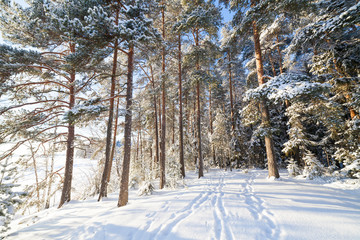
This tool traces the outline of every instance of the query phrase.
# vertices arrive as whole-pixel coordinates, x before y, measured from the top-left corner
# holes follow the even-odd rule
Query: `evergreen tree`
[[[216,36],[220,24],[221,16],[219,10],[211,3],[203,1],[181,1],[185,9],[184,13],[180,17],[180,19],[174,27],[175,31],[180,33],[182,32],[187,33],[189,32],[193,35],[194,45],[191,55],[195,58],[195,69],[192,75],[192,80],[196,86],[197,124],[197,141],[199,169],[199,178],[203,176],[203,163],[201,133],[201,113],[200,84],[208,77],[205,71],[200,68],[205,55],[205,53],[201,46],[200,38],[203,33],[207,33],[210,36]]]
[[[98,76],[95,68],[106,56],[105,41],[96,41],[97,45],[89,40],[95,36],[90,30],[94,24],[102,21],[93,21],[104,16],[96,8],[98,1],[85,1],[75,0],[64,3],[59,3],[51,1],[34,1],[24,8],[18,5],[10,5],[10,3],[2,3],[1,18],[1,26],[6,38],[25,47],[30,46],[38,49],[38,60],[30,64],[25,62],[26,66],[17,65],[17,71],[25,69],[31,69],[31,74],[36,76],[41,80],[37,81],[26,78],[22,84],[13,84],[12,88],[31,86],[33,92],[40,91],[36,88],[44,87],[41,95],[37,94],[37,102],[27,102],[16,107],[41,103],[47,103],[51,105],[42,110],[35,110],[26,116],[33,116],[34,123],[29,126],[33,127],[42,124],[43,129],[38,129],[32,137],[57,127],[67,127],[67,146],[66,161],[64,185],[59,207],[70,200],[74,155],[75,123],[85,115],[98,115],[105,108],[93,106],[100,100],[83,101],[82,105],[76,105],[80,102],[77,95],[82,91]],[[64,115],[64,125],[48,126],[42,123],[48,123],[63,112],[67,109]],[[23,59],[16,59],[17,63],[24,64]],[[59,90],[55,90],[56,95],[52,94],[54,85]],[[17,146],[28,140],[19,141]],[[95,7],[93,12],[88,9]],[[76,77],[82,74],[82,78]],[[64,97],[69,98],[65,102]],[[41,114],[47,111],[47,115]]]
[[[216,114],[214,122],[214,131],[212,135],[211,136],[211,143],[217,150],[217,159],[218,157],[220,167],[225,167],[230,161],[230,135],[231,137],[230,131],[231,127],[229,127],[229,125],[224,113],[221,109],[218,109],[216,113]]]
[[[14,191],[13,188],[18,186],[14,182],[18,173],[17,168],[14,163],[10,163],[7,158],[6,160],[1,162],[0,167],[0,226],[0,237],[1,239],[6,236],[6,231],[9,230],[9,224],[12,219],[16,209],[22,202],[21,198],[27,194],[20,192]]]
[[[137,44],[154,42],[155,40],[159,39],[159,35],[157,31],[152,28],[152,21],[145,16],[148,10],[146,2],[140,0],[138,1],[131,1],[125,10],[122,11],[125,17],[125,18],[122,22],[120,30],[120,36],[124,41],[125,47],[128,49],[126,53],[128,57],[127,83],[126,100],[126,109],[124,132],[124,157],[121,178],[119,198],[118,203],[118,207],[126,205],[128,201],[129,170],[130,168],[131,144],[132,118],[133,79],[134,65],[134,51]]]

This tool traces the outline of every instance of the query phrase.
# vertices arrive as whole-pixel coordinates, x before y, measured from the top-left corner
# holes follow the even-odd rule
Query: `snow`
[[[60,209],[52,208],[33,215],[15,220],[12,224],[11,234],[8,239],[156,239],[312,239],[359,239],[360,233],[360,189],[348,190],[330,187],[316,181],[287,177],[286,172],[282,171],[280,180],[274,181],[267,179],[267,170],[250,169],[246,171],[239,171],[225,172],[224,170],[212,169],[202,178],[197,180],[195,172],[188,172],[185,181],[186,187],[174,190],[167,189],[154,191],[153,195],[138,197],[135,190],[130,190],[129,205],[119,208],[117,206],[118,193],[111,194],[101,202],[97,202],[95,198],[83,201],[72,201]]]

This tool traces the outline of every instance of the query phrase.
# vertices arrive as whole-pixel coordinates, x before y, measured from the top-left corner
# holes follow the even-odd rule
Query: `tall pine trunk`
[[[58,208],[62,207],[64,203],[69,202],[71,199],[71,191],[73,171],[74,153],[75,128],[74,124],[71,120],[68,125],[67,142],[66,158],[65,169],[65,175],[63,185],[62,194],[60,200],[60,202]],[[75,104],[75,88],[74,84],[76,75],[74,70],[70,75],[69,90],[70,95],[69,104],[69,109],[71,110],[74,108]],[[70,49],[72,53],[75,52],[75,48],[71,43],[70,45]]]
[[[233,88],[232,79],[231,62],[231,54],[229,50],[228,55],[228,59],[229,63],[228,65],[229,83],[230,98],[231,122],[232,129],[234,132],[235,127],[234,116],[233,97]]]
[[[124,128],[124,156],[122,172],[120,186],[120,190],[118,203],[118,207],[125,206],[128,201],[128,194],[129,172],[130,168],[131,146],[131,138],[132,116],[132,99],[133,81],[134,59],[134,47],[130,45],[128,55],[128,65],[127,82],[126,105],[125,125]]]
[[[110,162],[107,174],[107,183],[111,182],[110,181],[111,171],[114,157],[115,153],[116,142],[117,136],[118,123],[119,111],[119,102],[120,100],[118,96],[116,107],[116,113],[114,127],[113,137],[113,141],[110,158]],[[107,188],[106,191],[107,193]]]
[[[161,143],[161,149],[160,170],[160,189],[163,189],[165,185],[166,181],[165,176],[165,170],[166,152],[165,154],[166,148],[166,96],[166,88],[164,74],[165,76],[165,69],[166,65],[165,60],[166,55],[165,51],[165,47],[163,47],[162,50],[162,112]],[[162,8],[162,35],[164,41],[165,39],[165,15],[164,8]]]
[[[175,102],[173,99],[172,104],[172,145],[176,144],[175,143],[175,114],[176,116],[175,111]]]
[[[199,168],[199,172],[198,176],[199,178],[204,176],[203,171],[203,166],[202,149],[201,144],[202,146],[201,135],[201,111],[200,106],[201,108],[200,101],[200,81],[198,81],[196,87],[196,91],[197,111],[197,126],[198,150],[198,158]],[[199,47],[199,33],[197,29],[195,33],[196,38],[195,41],[196,47]],[[200,64],[198,58],[196,61],[196,70],[199,71],[200,69]]]
[[[275,77],[277,75],[276,72],[275,68],[274,61],[271,54],[272,54],[271,51],[271,49],[268,54],[266,50],[265,53],[266,56],[267,54],[270,64],[271,64],[271,68],[273,73],[273,77]]]
[[[212,136],[213,133],[213,125],[212,108],[212,89],[210,84],[209,89],[209,118],[210,132]],[[215,165],[216,161],[216,154],[215,147],[212,143],[211,150],[212,148],[212,154],[213,162]]]
[[[182,62],[181,41],[181,36],[179,33],[178,46],[178,68],[179,80],[178,78],[179,84],[179,133],[179,155],[181,168],[181,172],[183,179],[185,176],[185,168],[184,159],[183,140],[183,117],[182,98],[182,67],[181,60]]]
[[[276,161],[276,157],[274,149],[274,145],[272,137],[269,132],[265,137],[265,143],[268,165],[269,177],[280,178]],[[264,74],[262,58],[261,53],[261,47],[259,37],[259,33],[257,27],[256,21],[253,21],[253,32],[255,51],[257,74],[259,85],[261,85],[265,83],[263,78]],[[266,128],[271,128],[270,120],[270,116],[268,108],[266,104],[265,99],[261,99],[259,104],[261,113],[262,125]],[[255,4],[255,0],[252,0],[252,6],[256,5]]]
[[[155,162],[158,163],[159,161],[159,132],[158,123],[157,106],[157,98],[155,94],[155,92],[153,97],[154,111],[154,116],[155,122],[154,120],[155,129],[156,151],[155,151],[156,153],[155,158],[156,156]],[[152,86],[154,93],[155,91],[155,82],[152,67],[150,64],[151,76]]]
[[[161,109],[162,111],[161,104],[161,99],[159,96],[158,101],[158,112],[159,128],[160,141],[159,144],[159,161],[158,163],[160,164],[162,153],[161,146],[161,142],[162,126],[162,120]]]
[[[116,79],[117,63],[118,49],[117,51],[118,45],[118,39],[115,40],[114,49],[113,60],[111,80],[110,95],[110,105],[108,121],[107,128],[106,144],[105,153],[105,162],[102,177],[100,191],[98,199],[98,201],[100,201],[102,197],[107,197],[108,174],[109,170],[111,167],[112,159],[110,159],[111,151],[111,147],[112,143],[111,139],[112,135],[112,129],[114,114],[114,101],[115,93]],[[117,25],[118,21],[118,13],[117,11],[116,16],[115,22]]]

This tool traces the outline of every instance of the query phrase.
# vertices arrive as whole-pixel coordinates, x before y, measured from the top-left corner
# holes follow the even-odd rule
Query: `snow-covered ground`
[[[262,239],[317,239],[337,239],[360,239],[360,190],[346,190],[332,187],[313,181],[288,178],[284,171],[280,180],[276,181],[266,180],[267,170],[250,170],[246,173],[241,171],[224,172],[223,170],[211,170],[203,178],[197,179],[194,172],[190,172],[186,178],[186,188],[174,190],[156,190],[153,195],[140,197],[136,195],[136,191],[131,191],[128,206],[117,208],[117,200],[118,194],[112,194],[101,202],[97,202],[95,198],[91,200],[81,201],[73,201],[60,209],[52,208],[34,215],[29,216],[13,221],[10,239],[72,239],[76,240],[85,239],[131,239],[135,240],[152,239]]]

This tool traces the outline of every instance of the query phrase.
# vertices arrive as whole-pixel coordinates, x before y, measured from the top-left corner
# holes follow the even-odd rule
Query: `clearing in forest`
[[[293,239],[360,239],[360,190],[348,190],[330,187],[318,182],[285,177],[286,173],[282,172],[282,178],[276,181],[266,180],[267,170],[250,170],[246,173],[238,170],[227,172],[220,170],[211,170],[202,178],[197,180],[195,172],[189,172],[185,180],[186,187],[174,190],[156,190],[152,196],[138,197],[135,190],[131,192],[128,205],[121,208],[116,208],[118,193],[113,194],[99,202],[95,199],[82,201],[73,201],[59,209],[53,208],[25,218],[14,221],[12,225],[12,233],[8,239],[107,239],[111,240],[118,239],[140,240],[149,239],[227,239]]]

